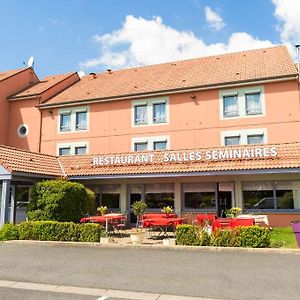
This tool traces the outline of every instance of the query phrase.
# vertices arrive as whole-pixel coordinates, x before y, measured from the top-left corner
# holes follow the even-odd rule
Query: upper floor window
[[[61,143],[57,144],[57,154],[61,156],[62,155],[83,155],[88,153],[88,142],[73,142],[71,143]]]
[[[137,106],[134,106],[135,113],[134,111],[135,119],[135,124],[147,124],[147,105],[136,105]]]
[[[132,126],[138,126],[155,125],[164,124],[168,123],[169,110],[168,105],[168,101],[169,101],[168,97],[164,97],[160,98],[156,98],[144,100],[136,100],[132,101],[132,113],[133,119]]]
[[[247,144],[260,144],[264,143],[264,135],[262,134],[257,134],[253,135],[248,135],[247,138]]]
[[[154,103],[153,106],[153,122],[156,123],[165,123],[166,121],[166,104],[165,102],[163,103]]]
[[[60,114],[60,131],[70,131],[71,129],[71,113],[69,112],[64,112]]]
[[[78,155],[82,155],[86,154],[87,148],[86,146],[77,146],[79,147],[75,147],[75,154]]]
[[[70,147],[60,147],[59,150],[59,156],[66,155],[70,155],[70,149],[71,151]]]
[[[137,142],[135,143],[134,144],[134,151],[146,151],[148,146],[148,143],[146,142]]]
[[[80,111],[76,112],[76,130],[83,130],[87,129],[87,112],[86,110],[84,111]]]
[[[66,110],[64,109],[60,110],[59,115],[59,132],[74,132],[83,131],[88,129],[88,108],[86,107],[76,107]]]
[[[240,144],[240,136],[229,136],[225,137],[225,146],[238,145]]]
[[[257,92],[255,93],[249,93],[245,95],[246,101],[246,114],[248,115],[252,115],[261,114],[262,112],[261,98],[261,94]]]
[[[241,145],[262,144],[267,143],[267,129],[263,128],[259,129],[252,129],[229,131],[222,131],[221,134],[221,146]]]
[[[220,91],[220,108],[220,119],[240,118],[257,116],[261,115],[261,116],[265,115],[264,89],[263,86],[251,88],[244,88],[232,90]]]
[[[232,95],[230,96],[223,96],[223,113],[225,117],[239,116],[238,115],[239,113],[238,108],[237,95]]]
[[[163,150],[167,149],[167,142],[166,140],[164,141],[154,141],[153,146],[153,150]]]
[[[135,151],[145,151],[160,150],[164,150],[169,148],[169,136],[153,136],[151,137],[143,137],[133,138],[132,141],[132,150]]]

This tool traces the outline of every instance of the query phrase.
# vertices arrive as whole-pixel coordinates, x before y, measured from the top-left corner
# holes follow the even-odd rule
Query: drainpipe
[[[295,46],[297,53],[297,61],[298,77],[298,90],[299,106],[299,111],[300,109],[300,44],[299,44],[295,45]]]
[[[41,108],[38,108],[40,113],[39,131],[39,134],[38,149],[39,154],[41,151],[41,147],[42,131],[42,110],[39,109]],[[38,100],[38,106],[41,102],[41,96],[36,96]]]

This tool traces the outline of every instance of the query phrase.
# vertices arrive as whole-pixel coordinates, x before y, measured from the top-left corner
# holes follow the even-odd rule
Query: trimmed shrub
[[[55,221],[72,221],[77,222],[82,216],[84,202],[86,201],[87,195],[85,187],[80,183],[70,182],[63,179],[59,179],[57,180],[49,180],[40,182],[33,186],[31,198],[27,209],[28,219],[34,221],[46,221],[50,220]]]
[[[97,207],[96,200],[95,202],[96,197],[95,193],[91,190],[87,188],[86,189],[86,197],[83,203],[83,208],[82,213],[88,215],[96,215],[97,211]]]
[[[236,235],[236,246],[243,247],[263,248],[271,246],[270,245],[271,237],[271,233],[270,229],[263,227],[256,226],[253,226],[249,227],[238,227],[235,229]]]
[[[102,228],[99,224],[78,224],[71,222],[42,221],[30,221],[18,224],[19,236],[20,239],[29,240],[27,239],[46,241],[68,241],[95,242],[99,242]]]
[[[190,225],[179,225],[176,229],[176,241],[178,245],[203,246],[207,245],[209,246],[232,247],[246,247],[261,248],[270,246],[270,230],[267,228],[257,226],[245,227],[238,227],[233,230],[218,230],[210,235],[204,230],[198,226]]]
[[[99,242],[100,240],[101,232],[103,232],[105,231],[101,229],[103,228],[97,224],[89,223],[85,223],[87,224],[80,224],[79,229],[79,241],[82,242]]]
[[[0,230],[0,241],[11,240],[18,240],[19,238],[19,234],[17,226],[13,224],[4,224]]]
[[[206,246],[210,244],[210,237],[208,233],[200,227],[192,225],[188,225],[184,224],[185,225],[180,225],[176,227],[176,241],[178,245],[202,246]]]

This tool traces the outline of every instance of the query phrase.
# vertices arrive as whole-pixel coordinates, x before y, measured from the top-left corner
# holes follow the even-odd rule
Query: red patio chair
[[[230,222],[234,219],[230,218],[219,218],[217,219],[212,222],[212,231],[215,231],[217,229],[223,229],[230,228]]]
[[[212,213],[208,214],[198,214],[193,222],[193,224],[196,224],[206,226],[210,224],[212,224],[213,221],[217,218],[216,214]]]

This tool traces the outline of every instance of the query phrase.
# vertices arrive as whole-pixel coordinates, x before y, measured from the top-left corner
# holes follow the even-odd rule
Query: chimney
[[[98,78],[97,77],[96,73],[92,72],[90,74],[93,78],[94,79]]]

